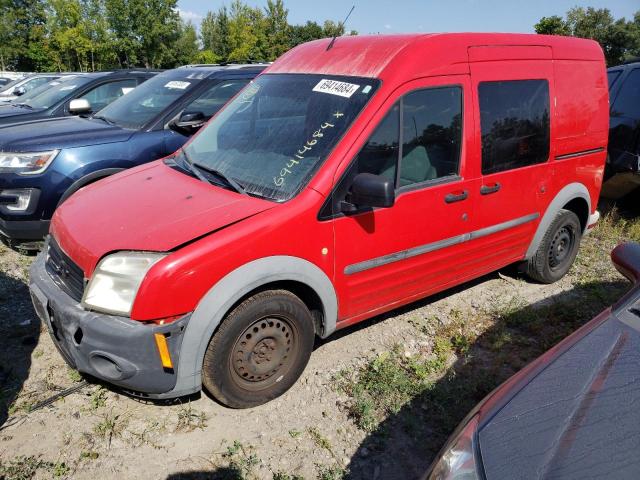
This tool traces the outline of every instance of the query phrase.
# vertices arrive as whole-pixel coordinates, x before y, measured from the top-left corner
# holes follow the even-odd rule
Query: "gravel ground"
[[[32,260],[0,246],[0,329],[3,339],[0,361],[0,478],[168,478],[172,479],[223,478],[272,479],[415,478],[428,466],[449,432],[480,397],[548,346],[530,331],[525,339],[533,348],[508,349],[514,333],[502,325],[500,320],[523,309],[571,306],[571,328],[588,320],[629,288],[607,259],[610,251],[620,238],[639,238],[637,225],[611,214],[585,242],[570,275],[554,285],[540,285],[521,278],[511,270],[499,272],[335,334],[330,340],[318,343],[302,379],[285,395],[261,407],[241,411],[224,408],[205,394],[174,404],[142,403],[94,383],[47,407],[32,411],[33,405],[81,381],[81,377],[65,365],[48,335],[33,313],[27,287],[27,269]],[[460,390],[460,396],[435,406],[413,396],[382,412],[369,427],[354,417],[354,389],[340,387],[345,381],[353,386],[371,362],[392,351],[405,358],[434,359],[434,337],[455,321],[470,344],[441,354],[442,362],[432,369],[428,383],[431,393],[447,378],[447,384],[470,355],[483,363],[472,364],[491,374],[483,386]],[[543,332],[549,343],[559,331]],[[478,347],[490,337],[492,348]],[[577,309],[576,300],[586,307]]]

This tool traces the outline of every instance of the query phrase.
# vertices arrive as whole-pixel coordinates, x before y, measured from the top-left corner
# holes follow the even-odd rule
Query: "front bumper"
[[[36,313],[47,327],[54,343],[66,362],[75,369],[122,388],[131,394],[151,398],[168,398],[186,394],[170,394],[176,384],[183,335],[190,318],[190,313],[167,325],[149,325],[123,317],[102,314],[85,310],[57,286],[46,271],[44,254],[40,254],[30,269],[30,291]],[[159,333],[165,335],[174,369],[163,368],[155,341],[154,335]]]
[[[43,241],[44,237],[48,234],[50,224],[50,220],[5,220],[0,217],[0,235],[6,238],[9,243],[14,244],[19,244],[25,242]]]

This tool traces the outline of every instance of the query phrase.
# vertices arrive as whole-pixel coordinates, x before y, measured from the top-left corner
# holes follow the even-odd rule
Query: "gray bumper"
[[[48,329],[54,343],[67,363],[79,371],[123,388],[131,394],[151,398],[171,398],[193,393],[199,389],[175,391],[183,335],[191,315],[187,315],[169,324],[160,326],[146,324],[123,317],[107,315],[84,310],[55,284],[45,269],[44,254],[40,254],[30,269],[30,290],[35,310]],[[154,337],[156,333],[165,334],[173,364],[173,369],[163,369]]]

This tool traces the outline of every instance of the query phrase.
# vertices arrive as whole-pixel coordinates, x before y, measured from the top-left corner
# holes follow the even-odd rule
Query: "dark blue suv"
[[[10,102],[0,106],[0,125],[14,124],[39,119],[45,119],[96,112],[100,110],[158,73],[152,70],[118,70],[114,71],[66,75],[37,88]]]
[[[47,232],[54,210],[73,193],[88,184],[131,167],[161,158],[174,152],[232,97],[264,69],[265,65],[183,67],[161,73],[92,116],[69,117],[23,123],[0,129],[0,240],[21,250],[37,250]]]

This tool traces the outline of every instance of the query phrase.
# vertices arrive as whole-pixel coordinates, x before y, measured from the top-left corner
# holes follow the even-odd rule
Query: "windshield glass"
[[[57,86],[64,82],[71,80],[76,76],[70,75],[53,80],[30,91],[24,94],[24,95],[13,100],[13,103],[20,104],[26,104],[32,99],[38,96],[50,88]]]
[[[0,88],[0,95],[8,95],[12,93],[15,86],[24,81],[26,77],[21,77],[6,84],[1,87]]]
[[[88,83],[92,80],[91,77],[73,77],[70,79],[66,79],[58,84],[41,92],[37,95],[27,101],[20,100],[16,103],[23,103],[35,109],[45,109],[54,105],[75,91],[82,86]]]
[[[297,193],[326,158],[367,102],[373,95],[379,82],[372,79],[315,75],[283,74],[266,74],[253,81],[206,126],[184,150],[188,161],[210,170],[216,170],[240,184],[249,194],[279,201],[288,200]]]
[[[202,75],[191,75],[177,76],[173,71],[171,75],[157,75],[144,83],[123,97],[115,101],[100,111],[96,116],[101,117],[112,123],[124,128],[139,129],[170,105],[194,87],[201,81]]]

